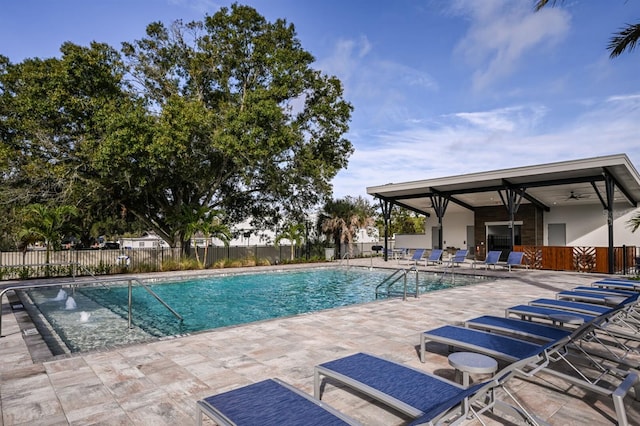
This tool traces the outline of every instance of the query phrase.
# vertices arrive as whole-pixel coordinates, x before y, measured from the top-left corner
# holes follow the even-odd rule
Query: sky
[[[626,24],[640,22],[640,1],[565,0],[555,7],[533,12],[534,0],[303,0],[247,0],[239,3],[249,5],[270,21],[281,18],[294,25],[301,45],[315,57],[314,67],[343,81],[345,99],[355,107],[347,136],[355,149],[348,166],[334,178],[334,198],[366,195],[366,187],[507,168],[623,153],[640,169],[640,49],[610,60],[606,47],[612,34]],[[116,46],[142,38],[149,23],[200,20],[233,2],[201,0],[31,0],[27,1],[2,1],[0,11],[0,53],[16,64],[27,58],[60,57],[59,47],[67,41],[87,47],[93,40]]]

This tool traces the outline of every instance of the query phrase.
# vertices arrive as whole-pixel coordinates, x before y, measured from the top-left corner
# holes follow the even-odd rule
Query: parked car
[[[120,244],[116,242],[104,242],[100,247],[100,249],[118,249],[120,248]]]

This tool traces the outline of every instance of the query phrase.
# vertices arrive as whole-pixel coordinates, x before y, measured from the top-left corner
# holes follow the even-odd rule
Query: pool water
[[[132,293],[133,329],[128,331],[128,286],[80,287],[71,295],[73,304],[52,289],[28,291],[32,300],[71,352],[76,352],[234,325],[375,301],[375,289],[392,271],[361,268],[315,268],[302,270],[217,276],[183,281],[146,284],[164,301],[184,318],[180,321],[142,287],[134,284]],[[458,275],[452,281],[431,273],[419,274],[421,292],[469,284],[487,279]],[[408,283],[410,287],[415,285],[415,278],[409,276]]]

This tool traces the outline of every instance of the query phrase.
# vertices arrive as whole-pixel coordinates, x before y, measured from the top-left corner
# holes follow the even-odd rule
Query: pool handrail
[[[137,278],[133,277],[128,277],[124,278],[110,278],[103,280],[95,280],[83,282],[77,281],[62,281],[45,283],[29,284],[16,285],[3,288],[0,292],[0,338],[2,338],[2,300],[5,294],[10,291],[52,287],[76,287],[80,285],[100,284],[104,286],[105,282],[113,283],[118,282],[128,282],[128,328],[132,328],[132,283],[135,282],[142,287],[153,296],[177,318],[182,321],[183,317],[179,314],[165,302],[151,289]]]
[[[384,279],[381,283],[377,285],[375,291],[375,296],[377,300],[379,294],[379,290],[380,287],[387,283],[386,289],[388,295],[389,288],[399,280],[404,278],[404,283],[403,300],[407,300],[407,274],[410,272],[415,272],[416,276],[416,281],[414,298],[419,298],[419,276],[418,278],[419,271],[415,265],[407,269],[403,268],[399,268],[390,275]],[[392,281],[391,280],[398,272],[403,274]]]

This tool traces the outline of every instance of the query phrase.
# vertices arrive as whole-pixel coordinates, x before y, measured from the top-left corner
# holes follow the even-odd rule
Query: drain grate
[[[23,334],[26,336],[30,336],[37,335],[39,334],[38,330],[35,328],[29,328],[23,330]]]
[[[14,310],[22,310],[24,309],[24,305],[20,303],[16,303],[11,305],[13,311]]]

